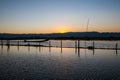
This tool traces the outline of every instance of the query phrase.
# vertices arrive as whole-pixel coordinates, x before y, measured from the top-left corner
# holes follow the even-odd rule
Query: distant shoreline
[[[66,33],[58,33],[44,34],[16,34],[2,33],[0,35],[0,40],[19,40],[34,39],[42,39],[57,40],[120,40],[120,32],[115,33],[111,33],[110,31],[110,33],[106,32],[101,33],[97,32],[70,32]]]

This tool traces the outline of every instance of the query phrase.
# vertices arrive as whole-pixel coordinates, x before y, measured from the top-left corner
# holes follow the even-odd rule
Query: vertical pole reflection
[[[18,41],[18,47],[17,48],[19,53],[19,39]]]
[[[85,42],[85,47],[84,45],[85,49],[84,47],[85,51],[85,58],[86,56],[86,39]]]
[[[49,52],[51,52],[51,41],[49,41]]]
[[[3,54],[3,40],[1,40],[1,51],[0,49],[1,52],[0,53]]]
[[[3,45],[3,40],[1,40],[1,45]]]
[[[95,42],[93,40],[93,56],[95,53]]]
[[[41,52],[41,46],[39,46],[39,52]]]
[[[62,39],[60,43],[61,43],[60,47],[61,45],[61,54],[62,52]]]
[[[7,45],[7,52],[11,51],[10,50],[10,45]]]
[[[75,40],[75,55],[77,52],[77,40]]]
[[[10,50],[10,42],[11,41],[7,40],[7,52],[11,51]]]
[[[3,40],[1,40],[1,48],[3,51]]]
[[[30,52],[30,44],[28,42],[28,52]]]
[[[80,40],[78,40],[78,55],[80,58]]]
[[[39,41],[39,52],[41,52],[41,46]]]
[[[116,42],[116,56],[118,54],[117,50],[118,48],[118,44]]]

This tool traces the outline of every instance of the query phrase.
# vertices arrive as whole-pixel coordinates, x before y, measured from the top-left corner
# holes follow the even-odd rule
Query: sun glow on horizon
[[[58,26],[55,30],[55,32],[59,33],[63,33],[70,32],[71,31],[70,27],[66,26]]]
[[[58,32],[63,33],[69,32],[65,30],[62,30]]]

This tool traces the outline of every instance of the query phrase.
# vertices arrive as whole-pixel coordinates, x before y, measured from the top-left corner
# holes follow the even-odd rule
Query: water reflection
[[[31,77],[36,80],[39,79],[43,80],[47,80],[51,79],[52,80],[57,79],[57,80],[61,79],[65,79],[70,80],[70,79],[75,80],[75,79],[80,80],[103,80],[111,80],[111,79],[115,80],[119,80],[120,78],[119,79],[120,69],[119,71],[120,65],[120,56],[118,55],[119,49],[117,53],[118,56],[114,56],[116,51],[114,50],[108,50],[92,49],[84,49],[80,47],[71,48],[58,47],[57,48],[55,47],[47,46],[49,47],[39,46],[9,46],[9,50],[8,51],[10,56],[6,55],[5,54],[6,49],[7,51],[8,46],[1,46],[0,52],[4,51],[3,52],[3,55],[0,56],[0,75],[5,75],[5,79],[7,74],[11,80],[16,80],[16,78],[14,76],[20,77],[21,80],[23,80],[23,78],[29,80],[31,79]],[[20,54],[16,54],[18,50]],[[62,55],[61,52],[61,48],[62,48]],[[63,43],[62,41],[62,45],[63,47]],[[77,43],[79,43],[78,40]],[[20,49],[17,48],[19,47]]]
[[[1,51],[0,49],[1,52],[0,53],[3,54],[3,45],[1,45]]]
[[[39,46],[39,52],[41,52],[41,46]]]
[[[7,45],[7,52],[11,51],[10,50],[10,45]]]
[[[30,52],[30,46],[28,46],[28,52]]]
[[[85,55],[90,52],[87,52],[88,51],[92,52],[93,55],[94,57],[96,51],[95,50],[97,50],[97,49],[84,49],[84,48],[83,49],[80,47],[80,44],[79,44],[80,42],[74,42],[77,43],[77,47],[74,47],[74,48],[68,48],[70,50],[70,49],[74,49],[74,53],[77,54],[79,58],[81,53],[81,49],[84,50]],[[42,46],[41,44],[40,46],[30,46],[30,44],[28,44],[29,46],[24,46],[27,47],[27,51],[30,52],[32,51],[32,47],[35,47],[37,53],[37,50],[41,53],[44,51],[44,48],[48,48],[48,52],[51,53],[52,48],[56,48],[49,45],[48,47],[46,46],[46,47]],[[10,52],[11,47],[13,47],[11,45],[1,45],[1,53],[3,53],[4,46],[6,46],[7,50],[6,50],[8,54]],[[63,53],[64,49],[62,46],[63,43],[62,43],[62,41],[61,41],[61,46],[60,47],[56,47],[59,48],[59,51],[60,53]],[[23,47],[19,45],[17,46],[16,46],[16,50],[19,52],[20,52],[20,47]],[[116,56],[118,55],[119,50],[116,49],[116,50],[113,51],[115,52]],[[100,49],[104,51],[104,49]],[[41,48],[43,48],[42,51]],[[49,44],[51,44],[50,42]],[[83,53],[83,51],[82,52]],[[79,46],[79,47],[78,46]],[[99,49],[98,49],[99,50]],[[46,51],[46,50],[45,50]],[[108,50],[109,51],[109,50]]]
[[[19,44],[17,47],[19,53]]]
[[[81,49],[83,49],[86,57],[87,52],[88,53],[90,53],[86,51],[90,51],[91,52],[92,50],[92,55],[95,55],[97,48],[96,50],[97,45],[98,47],[97,42],[93,41],[89,42],[89,45],[87,41],[85,41],[85,43],[87,46],[86,45],[87,48],[86,49],[82,46],[84,41],[76,40],[70,42],[69,41],[61,40],[58,41],[58,44],[54,42],[56,41],[51,41],[51,40],[46,43],[47,44],[42,43],[38,42],[40,43],[34,43],[34,44],[30,42],[28,42],[25,44],[24,42],[17,40],[15,43],[14,41],[15,45],[14,45],[12,41],[6,40],[3,41],[2,39],[0,45],[1,43],[1,54],[4,47],[2,46],[6,46],[7,48],[6,52],[7,50],[8,54],[10,52],[10,48],[11,46],[15,46],[18,48],[16,48],[18,52],[21,52],[19,48],[23,46],[22,45],[27,47],[27,50],[29,53],[34,50],[30,48],[32,47],[36,47],[36,53],[38,49],[39,51],[37,52],[42,53],[43,53],[44,49],[44,48],[48,48],[47,52],[48,51],[50,53],[54,50],[51,50],[57,46],[54,45],[57,44],[58,45],[57,48],[59,48],[59,50],[57,50],[61,53],[64,53],[64,48],[68,48],[70,51],[70,49],[74,49],[74,53],[77,54],[78,57],[80,57],[83,52],[81,52]],[[118,51],[119,47],[118,43],[115,43],[114,46],[115,47],[111,49],[115,49],[114,50],[117,57],[119,52]],[[67,42],[68,42],[70,43],[66,45],[68,46],[66,47],[65,47]],[[72,45],[74,47],[71,47],[71,43]],[[104,47],[103,50],[104,52]],[[73,43],[75,44],[72,44]]]

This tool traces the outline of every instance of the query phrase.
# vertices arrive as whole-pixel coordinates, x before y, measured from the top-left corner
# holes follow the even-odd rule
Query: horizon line
[[[59,34],[72,33],[88,33],[92,32],[103,33],[120,33],[120,32],[105,32],[93,31],[87,31],[89,32],[84,31],[78,32],[79,31],[75,32],[69,31],[71,32],[66,32],[62,33],[58,32],[44,33],[17,33],[5,32],[0,32],[0,34]]]

